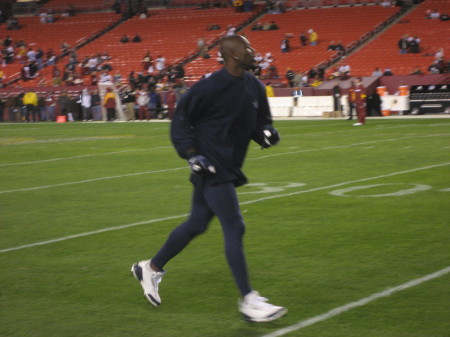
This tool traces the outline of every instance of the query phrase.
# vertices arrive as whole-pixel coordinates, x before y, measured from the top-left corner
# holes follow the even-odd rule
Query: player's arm
[[[193,173],[199,174],[208,173],[215,173],[215,167],[209,163],[208,159],[199,153],[197,148],[194,122],[201,114],[203,102],[199,96],[196,96],[194,91],[183,96],[177,106],[171,125],[171,139],[174,146],[180,157],[187,160]]]
[[[263,148],[267,148],[274,145],[278,144],[280,140],[280,136],[277,130],[273,127],[273,123],[269,105],[268,101],[263,85],[261,84],[258,107],[257,126],[252,135],[252,139],[259,144]]]

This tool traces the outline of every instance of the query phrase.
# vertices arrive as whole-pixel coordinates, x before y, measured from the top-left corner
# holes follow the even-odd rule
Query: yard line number
[[[350,187],[343,189],[334,190],[329,192],[330,195],[342,197],[356,197],[360,198],[369,197],[383,197],[402,196],[416,193],[432,189],[433,187],[429,185],[412,183],[384,183],[380,184],[374,184]],[[269,182],[265,183],[255,183],[247,184],[244,191],[239,193],[239,195],[252,194],[275,193],[297,188],[305,186],[305,183],[289,182],[291,183],[280,183]],[[380,190],[390,190],[382,193],[376,193],[368,194],[370,193],[361,194],[361,191],[366,190],[375,189]],[[441,189],[440,192],[450,191],[450,189]],[[360,193],[351,193],[358,191]]]

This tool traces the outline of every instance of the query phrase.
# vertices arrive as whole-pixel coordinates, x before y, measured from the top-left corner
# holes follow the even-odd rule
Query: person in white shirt
[[[165,62],[166,60],[162,55],[158,55],[158,56],[155,61],[157,61],[156,62],[155,66],[157,71],[161,72],[165,67]]]

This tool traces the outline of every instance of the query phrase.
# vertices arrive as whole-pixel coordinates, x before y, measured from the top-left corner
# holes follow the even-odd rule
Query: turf
[[[283,142],[271,149],[261,151],[255,143],[250,146],[244,169],[250,184],[237,189],[246,223],[245,245],[253,287],[273,302],[288,307],[288,315],[273,323],[249,324],[242,321],[237,311],[237,291],[225,261],[220,225],[215,219],[206,233],[196,239],[178,256],[166,266],[167,272],[160,287],[163,306],[155,309],[144,300],[141,289],[129,272],[132,263],[152,256],[175,226],[184,219],[189,210],[191,187],[186,163],[175,155],[168,136],[169,123],[138,123],[0,124],[0,202],[2,206],[0,233],[0,336],[15,337],[85,336],[182,337],[254,337],[263,336],[371,295],[450,267],[450,156],[450,119],[371,119],[365,127],[352,127],[350,121],[336,120],[275,121]],[[290,333],[285,336],[323,337],[449,337],[450,273]]]

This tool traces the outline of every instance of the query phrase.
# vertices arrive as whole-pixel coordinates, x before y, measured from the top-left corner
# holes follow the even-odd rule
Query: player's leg
[[[162,269],[167,262],[175,256],[196,236],[202,233],[206,230],[209,223],[214,214],[207,204],[201,188],[194,188],[192,199],[192,204],[191,213],[188,219],[173,230],[165,243],[156,255],[152,259],[152,264],[161,269]]]
[[[192,199],[192,212],[187,221],[186,221],[173,230],[165,243],[156,255],[150,260],[146,260],[133,264],[131,271],[134,276],[140,283],[144,291],[144,294],[148,301],[155,306],[159,306],[161,303],[158,287],[164,273],[163,266],[171,259],[175,256],[196,236],[202,233],[206,230],[207,226],[213,215],[212,211],[208,207],[200,189],[195,188]]]
[[[205,187],[205,195],[209,205],[219,219],[222,225],[225,241],[225,251],[227,259],[241,294],[242,298],[239,303],[239,310],[243,315],[245,320],[256,322],[265,322],[274,320],[280,317],[286,313],[287,309],[267,303],[267,299],[260,296],[258,292],[252,290],[248,279],[248,275],[242,241],[245,230],[245,225],[240,210],[235,188],[233,184],[229,183]]]
[[[205,187],[205,195],[209,206],[220,220],[224,234],[225,244],[225,252],[227,260],[242,296],[244,296],[252,291],[249,281],[246,262],[243,247],[243,236],[245,232],[245,225],[240,210],[235,188],[232,183],[218,185]]]

